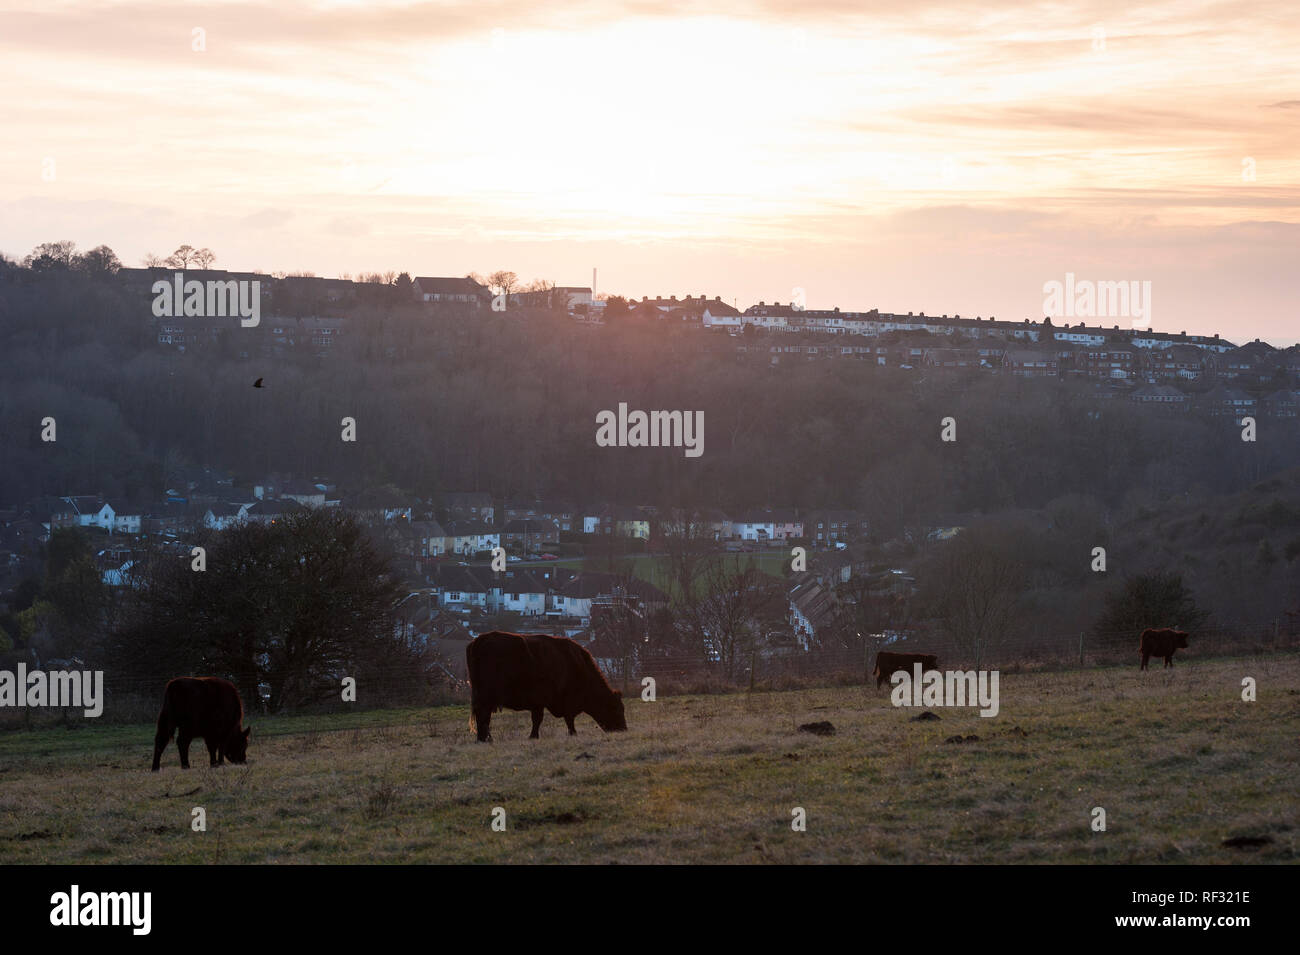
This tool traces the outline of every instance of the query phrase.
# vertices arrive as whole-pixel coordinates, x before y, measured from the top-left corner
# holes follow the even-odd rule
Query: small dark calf
[[[1188,647],[1188,633],[1174,629],[1162,628],[1150,628],[1143,631],[1140,638],[1141,670],[1147,670],[1150,657],[1163,657],[1166,667],[1172,667],[1175,650]]]
[[[876,678],[876,685],[878,690],[884,682],[889,680],[893,673],[901,670],[911,674],[914,663],[921,663],[923,672],[938,669],[937,655],[932,654],[879,651],[876,658],[876,664],[873,674]]]

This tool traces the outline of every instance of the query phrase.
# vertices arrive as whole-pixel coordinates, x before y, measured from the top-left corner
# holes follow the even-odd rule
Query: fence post
[[[1081,631],[1079,638],[1079,666],[1083,667],[1084,640],[1084,632]]]

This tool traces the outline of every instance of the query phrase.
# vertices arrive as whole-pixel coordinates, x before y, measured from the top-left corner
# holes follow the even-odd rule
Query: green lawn
[[[493,720],[494,745],[476,745],[468,729],[466,706],[255,720],[248,766],[181,770],[173,744],[159,774],[149,773],[153,727],[143,724],[0,734],[0,862],[688,862],[1171,863],[1292,862],[1297,858],[1300,774],[1295,755],[1300,715],[1300,655],[1233,660],[1183,661],[1172,671],[1121,668],[1002,676],[1000,715],[981,719],[974,710],[940,710],[941,721],[913,721],[914,711],[892,708],[885,691],[843,688],[628,701],[629,733],[605,735],[585,716],[574,739],[548,715],[540,741],[528,741],[528,715],[504,712]],[[1221,847],[1223,838],[1262,835],[1273,841],[1253,852]],[[823,738],[796,731],[799,723],[831,720],[837,734]],[[1259,702],[1240,701],[1242,676],[1258,680]],[[190,831],[191,808],[207,810],[208,832]],[[1107,832],[1091,831],[1091,811],[1100,805],[1107,812]],[[807,832],[791,831],[795,807],[807,811]],[[489,827],[495,807],[505,809],[506,831]],[[954,734],[980,739],[948,744]]]
[[[634,575],[671,594],[675,585],[671,579],[669,559],[663,555],[624,555],[613,558],[615,571],[630,564]],[[742,567],[746,561],[752,558],[760,571],[778,578],[783,578],[785,569],[791,559],[787,551],[726,555],[730,557],[740,557]],[[598,555],[585,559],[580,557],[549,561],[520,562],[510,565],[515,568],[531,568],[547,566],[581,570],[585,565],[594,570],[607,573],[609,569],[606,559]],[[703,581],[699,581],[700,587],[705,585]]]

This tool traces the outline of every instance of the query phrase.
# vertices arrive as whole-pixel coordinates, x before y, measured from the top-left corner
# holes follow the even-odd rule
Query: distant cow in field
[[[189,769],[189,746],[194,737],[203,737],[209,751],[211,766],[221,765],[227,759],[236,764],[246,763],[247,744],[252,728],[242,728],[243,712],[239,693],[234,685],[223,679],[212,677],[183,677],[170,680],[165,690],[163,704],[158,718],[152,769],[158,772],[162,753],[175,732],[182,768]]]
[[[902,653],[881,651],[877,653],[875,670],[873,674],[876,678],[876,685],[878,689],[897,671],[903,671],[911,673],[914,664],[921,663],[923,671],[938,669],[938,655],[917,653]]]
[[[621,693],[610,688],[589,652],[571,639],[540,634],[519,634],[495,631],[479,635],[465,648],[471,691],[470,730],[476,730],[478,742],[491,742],[490,716],[503,708],[529,711],[532,717],[531,739],[538,739],[544,710],[566,721],[570,736],[576,734],[574,719],[585,711],[607,732],[627,730]]]
[[[1150,628],[1143,631],[1140,638],[1141,670],[1147,670],[1150,657],[1163,657],[1166,667],[1173,667],[1172,659],[1177,648],[1188,648],[1188,632],[1165,628],[1158,629]]]

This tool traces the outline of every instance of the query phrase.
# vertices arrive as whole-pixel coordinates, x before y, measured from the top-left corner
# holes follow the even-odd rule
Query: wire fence
[[[656,694],[726,692],[749,689],[774,690],[807,686],[868,684],[878,651],[936,653],[940,669],[998,669],[1006,672],[1074,669],[1139,664],[1138,636],[1135,632],[1099,633],[1084,631],[1049,635],[1024,634],[990,641],[978,651],[940,634],[915,635],[885,643],[870,641],[861,646],[761,652],[756,648],[739,651],[728,660],[710,659],[700,653],[634,654],[625,659],[597,658],[611,685],[636,692],[647,676],[655,680]],[[312,713],[467,704],[471,695],[460,661],[426,658],[417,665],[367,666],[356,673],[356,702],[344,702],[340,678],[338,695],[285,713]],[[167,678],[104,672],[102,717],[86,718],[82,706],[0,707],[0,730],[29,729],[100,722],[117,724],[151,722],[156,718]],[[1191,630],[1188,649],[1178,651],[1178,660],[1268,654],[1300,649],[1300,626],[1273,620],[1252,624],[1236,624]],[[259,700],[243,700],[249,717],[265,714]],[[70,669],[49,661],[45,670]]]
[[[1140,664],[1138,631],[1104,633],[1082,631],[1047,635],[1024,634],[990,640],[977,648],[938,633],[915,635],[888,642],[868,642],[858,647],[826,647],[782,653],[739,652],[731,661],[703,659],[700,655],[674,654],[629,660],[600,660],[609,679],[626,687],[639,683],[646,676],[655,677],[657,692],[683,689],[694,692],[735,688],[778,688],[801,685],[862,683],[870,680],[878,651],[937,654],[940,669],[1054,670]],[[1271,620],[1255,624],[1236,624],[1191,630],[1188,649],[1178,651],[1178,659],[1250,655],[1300,649],[1300,629]]]

